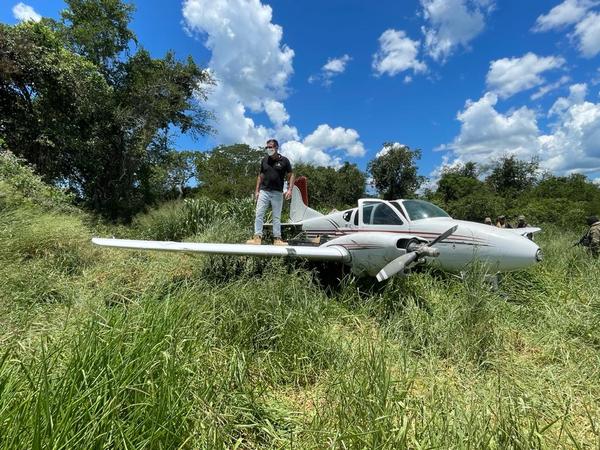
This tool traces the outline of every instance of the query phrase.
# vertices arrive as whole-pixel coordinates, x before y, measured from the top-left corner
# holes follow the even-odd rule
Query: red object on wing
[[[302,198],[303,201],[306,206],[308,206],[308,199],[307,182],[307,178],[304,176],[298,177],[295,181],[294,185],[298,187],[300,191]]]

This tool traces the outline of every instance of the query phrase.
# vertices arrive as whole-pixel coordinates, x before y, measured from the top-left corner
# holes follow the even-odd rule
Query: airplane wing
[[[235,244],[203,243],[181,242],[157,241],[104,238],[93,238],[92,242],[97,245],[106,247],[145,250],[169,251],[176,252],[197,253],[246,256],[283,257],[346,262],[350,261],[350,255],[347,249],[340,246],[319,247],[305,246],[285,246],[263,245]]]
[[[524,228],[520,228],[506,229],[508,230],[515,233],[519,234],[523,236],[527,236],[529,234],[533,234],[538,232],[542,229],[538,227],[526,227]]]

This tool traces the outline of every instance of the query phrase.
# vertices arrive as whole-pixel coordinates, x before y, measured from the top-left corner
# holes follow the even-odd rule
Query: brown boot
[[[260,235],[254,235],[253,238],[246,241],[246,244],[257,245],[261,245],[262,240]]]
[[[288,244],[288,243],[284,241],[280,238],[275,238],[273,244],[273,245],[280,246],[287,246]]]

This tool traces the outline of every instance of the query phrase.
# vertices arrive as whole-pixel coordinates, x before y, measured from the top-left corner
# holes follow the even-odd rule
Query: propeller
[[[383,281],[404,270],[408,266],[423,256],[430,256],[435,257],[439,256],[439,251],[432,246],[446,239],[456,231],[459,225],[455,225],[441,234],[435,239],[426,244],[420,245],[412,251],[400,256],[389,263],[380,270],[376,277],[379,282]]]

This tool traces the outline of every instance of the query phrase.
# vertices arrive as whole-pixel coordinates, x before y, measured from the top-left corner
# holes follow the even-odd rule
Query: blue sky
[[[539,157],[542,167],[557,174],[581,172],[600,182],[600,0],[537,1],[491,0],[418,0],[369,2],[356,0],[186,0],[182,2],[137,1],[132,27],[143,46],[159,57],[172,48],[181,59],[190,53],[199,65],[210,68],[218,82],[212,90],[207,106],[216,113],[216,135],[195,142],[183,135],[177,139],[177,147],[204,150],[222,143],[243,142],[257,146],[273,135],[281,141],[283,153],[295,161],[300,160],[334,166],[348,159],[364,169],[387,141],[422,149],[420,172],[435,179],[441,167],[471,160],[484,164],[506,153],[525,159]],[[0,19],[8,24],[39,15],[57,18],[65,3],[57,0],[31,0],[21,3],[3,0]]]

